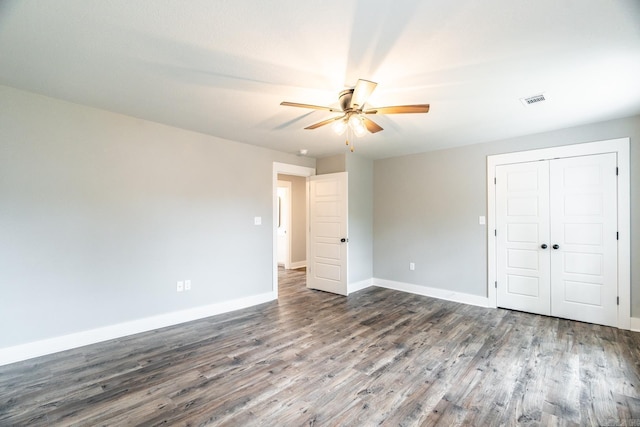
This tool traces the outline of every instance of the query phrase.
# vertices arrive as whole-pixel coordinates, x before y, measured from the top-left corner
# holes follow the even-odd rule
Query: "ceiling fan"
[[[355,87],[341,91],[339,95],[340,109],[329,107],[282,101],[280,105],[328,111],[340,113],[340,115],[318,122],[306,127],[305,129],[315,129],[334,122],[334,131],[339,134],[351,131],[357,136],[361,136],[367,132],[376,133],[384,129],[365,115],[372,114],[394,114],[417,113],[427,113],[429,110],[429,104],[423,104],[379,107],[375,108],[371,107],[365,108],[366,103],[376,87],[377,83],[363,79],[359,79]],[[350,143],[347,134],[347,145],[351,145],[351,152],[354,146]]]

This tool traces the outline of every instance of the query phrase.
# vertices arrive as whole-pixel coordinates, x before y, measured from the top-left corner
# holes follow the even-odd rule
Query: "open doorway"
[[[282,291],[288,290],[287,295],[296,291],[297,285],[306,285],[306,280],[303,279],[301,284],[301,278],[306,278],[307,248],[307,178],[301,176],[278,174],[277,201],[278,214],[276,219],[278,224],[277,233],[278,291],[280,296],[286,295]]]
[[[277,184],[277,260],[279,269],[291,269],[292,258],[301,261],[307,260],[305,254],[296,252],[292,254],[292,244],[298,242],[292,239],[293,230],[292,229],[293,221],[292,214],[293,204],[292,195],[293,183],[299,179],[305,180],[305,178],[279,174]],[[299,219],[299,212],[296,208],[296,226]],[[299,238],[296,232],[296,238]]]
[[[279,163],[274,163],[273,175],[273,291],[278,297],[279,281],[279,269],[290,272],[306,267],[307,256],[308,204],[308,188],[307,177],[315,175],[315,169],[311,168]]]

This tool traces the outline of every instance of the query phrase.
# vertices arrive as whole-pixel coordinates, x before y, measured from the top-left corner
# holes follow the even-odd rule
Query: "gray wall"
[[[349,261],[348,280],[350,284],[370,279],[373,273],[373,161],[358,156],[350,152],[345,154],[346,160],[346,168],[348,175],[349,212],[348,216],[349,236]]]
[[[489,155],[562,145],[626,137],[631,138],[631,186],[632,316],[640,318],[640,115],[630,118],[615,120],[500,141],[375,161],[374,166],[374,277],[419,285],[451,290],[481,296],[487,296],[487,246],[485,226],[478,225],[478,216],[487,214],[486,157]],[[416,271],[409,271],[409,262],[416,262]]]
[[[315,167],[315,160],[272,151],[60,101],[0,86],[0,319],[0,348],[185,309],[266,293],[272,291],[272,165],[273,161]],[[176,294],[176,280],[191,279],[193,290]],[[262,226],[253,225],[254,216],[262,216]]]
[[[278,180],[291,182],[291,228],[290,232],[291,244],[291,263],[302,262],[306,262],[306,236],[307,194],[307,182],[305,177],[279,174]]]
[[[271,292],[272,265],[272,161],[315,167],[315,161],[60,101],[0,86],[0,290],[0,348],[185,309]],[[351,257],[350,282],[366,279],[372,264],[374,277],[486,296],[486,234],[476,217],[486,214],[486,155],[631,136],[632,292],[632,315],[640,318],[640,116],[496,142],[372,162],[351,155],[318,162],[319,174],[339,163],[349,172]],[[373,221],[373,264],[367,260],[367,230]],[[192,279],[193,290],[178,294],[175,290],[176,280]],[[369,195],[373,194],[373,212],[367,216]],[[253,225],[253,216],[262,216],[262,226]],[[410,260],[417,264],[414,273],[408,270]],[[373,187],[369,183],[373,164]]]
[[[346,164],[346,157],[345,152],[341,154],[335,155],[327,157],[317,159],[316,166],[316,174],[320,175],[334,173],[343,172],[347,171]]]

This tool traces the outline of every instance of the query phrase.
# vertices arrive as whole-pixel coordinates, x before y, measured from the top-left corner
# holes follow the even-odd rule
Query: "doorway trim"
[[[495,204],[496,200],[495,171],[496,166],[501,165],[551,159],[609,153],[616,153],[618,165],[618,212],[617,217],[619,237],[618,244],[618,293],[619,299],[617,328],[630,330],[631,284],[630,217],[630,160],[629,143],[629,137],[601,141],[568,145],[511,153],[487,156],[487,242],[488,246],[487,283],[487,289],[488,303],[490,307],[497,308],[497,294],[495,286],[497,279],[496,263],[497,259],[495,229],[496,231],[496,215]]]
[[[306,177],[315,175],[316,170],[314,168],[278,162],[274,162],[272,172],[272,258],[272,291],[276,300],[278,297],[278,273],[277,250],[277,213],[278,205],[277,188],[278,174],[282,174]],[[308,230],[308,210],[307,208],[306,225],[305,229]],[[307,189],[307,207],[308,205],[308,187]]]

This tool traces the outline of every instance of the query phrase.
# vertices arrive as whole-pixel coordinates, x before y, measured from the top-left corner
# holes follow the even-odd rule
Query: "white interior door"
[[[347,217],[348,213],[347,172],[308,177],[310,185],[309,192],[309,260],[307,270],[307,287],[343,295],[347,295],[347,260],[348,254]]]
[[[550,194],[551,216],[551,314],[555,316],[605,325],[617,326],[617,202],[616,153],[551,160],[550,177],[552,184]]]
[[[497,293],[497,306],[546,315],[550,315],[549,214],[549,162],[529,162],[496,167],[496,205]]]

